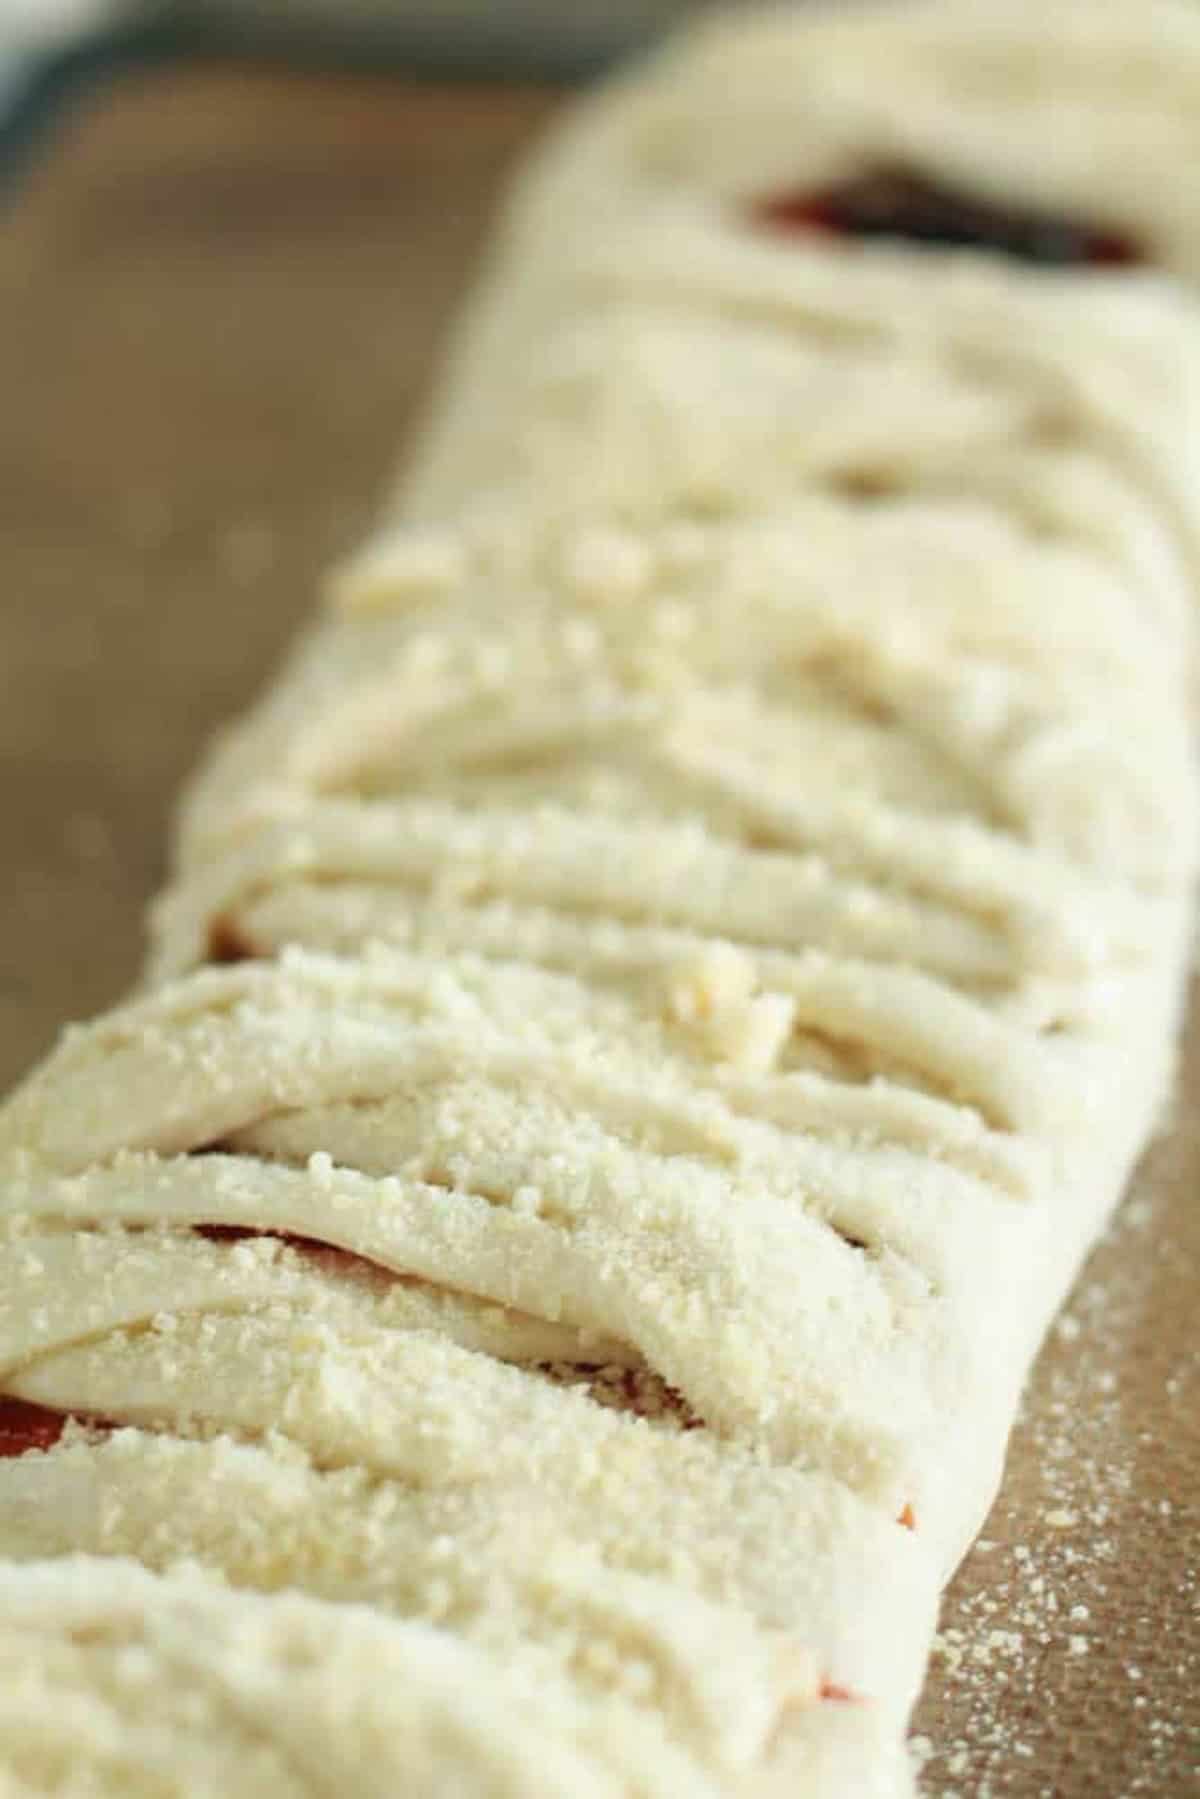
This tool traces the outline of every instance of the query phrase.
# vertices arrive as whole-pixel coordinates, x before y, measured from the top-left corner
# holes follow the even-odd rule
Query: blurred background
[[[330,64],[402,67],[434,75],[534,77],[571,80],[585,77],[704,0],[0,0],[0,155],[27,139],[64,94],[121,62],[191,53],[254,56]]]

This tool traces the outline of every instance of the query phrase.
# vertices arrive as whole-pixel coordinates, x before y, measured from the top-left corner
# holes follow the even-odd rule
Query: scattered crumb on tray
[[[1190,1124],[1156,1147],[1138,1194],[1126,1204],[1055,1328],[1014,1447],[1010,1479],[947,1604],[912,1748],[925,1799],[1122,1799],[1200,1791],[1200,1432],[1200,1350],[1171,1355],[1154,1321],[1164,1303],[1178,1305],[1200,1276],[1200,1244],[1181,1245],[1164,1226],[1167,1202],[1145,1197],[1146,1188],[1177,1192],[1195,1177],[1200,1131]]]

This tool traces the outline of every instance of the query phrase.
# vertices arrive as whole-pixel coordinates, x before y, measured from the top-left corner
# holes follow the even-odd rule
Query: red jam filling
[[[373,1280],[390,1277],[378,1265],[355,1253],[316,1239],[285,1231],[263,1231],[241,1226],[208,1224],[194,1227],[197,1235],[214,1242],[238,1242],[266,1236],[319,1261],[327,1268],[345,1274],[354,1274]]]
[[[258,953],[253,945],[242,935],[234,922],[226,916],[219,916],[210,923],[208,934],[207,954],[209,963],[224,965],[234,965],[258,958]]]
[[[1084,220],[1045,211],[1004,206],[931,179],[902,165],[879,165],[817,191],[791,190],[767,195],[752,204],[751,216],[760,226],[781,233],[819,232],[849,238],[890,238],[936,247],[981,248],[1046,267],[1123,267],[1145,261],[1144,253],[1132,237]]]
[[[31,1450],[45,1451],[55,1446],[60,1439],[67,1423],[67,1414],[14,1398],[0,1396],[0,1459],[18,1457]]]
[[[857,1702],[857,1696],[846,1687],[828,1680],[822,1680],[819,1690],[819,1696],[822,1701],[841,1703],[853,1703]]]

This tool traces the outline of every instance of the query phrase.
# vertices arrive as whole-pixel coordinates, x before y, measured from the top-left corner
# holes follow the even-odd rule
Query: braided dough
[[[1031,1355],[1165,1101],[1188,950],[1199,816],[1187,697],[1200,540],[1200,330],[1184,282],[1199,275],[1200,20],[1187,5],[919,1],[903,9],[714,23],[577,109],[520,183],[433,420],[374,542],[330,582],[329,603],[273,692],[218,747],[188,795],[144,991],[64,1041],[0,1112],[0,1393],[44,1438],[0,1470],[0,1791],[23,1795],[249,1795],[896,1796],[911,1790],[902,1730],[922,1674],[940,1586],[983,1520]],[[758,196],[839,179],[883,155],[1003,200],[1135,231],[1153,269],[1045,272],[987,254],[766,232],[750,214]]]

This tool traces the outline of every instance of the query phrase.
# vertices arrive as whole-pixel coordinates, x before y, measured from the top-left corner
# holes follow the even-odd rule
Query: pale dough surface
[[[1044,275],[986,257],[776,241],[746,227],[741,202],[782,183],[827,180],[881,147],[1013,197],[1138,226],[1159,263],[1194,275],[1197,202],[1174,177],[1200,120],[1200,20],[1168,0],[1146,9],[948,5],[712,28],[581,109],[520,186],[436,417],[375,542],[331,583],[328,607],[274,691],[221,745],[190,794],[146,990],[65,1040],[0,1113],[0,1391],[108,1423],[0,1467],[0,1779],[18,1793],[755,1794],[902,1794],[902,1729],[923,1669],[939,1586],[983,1518],[1031,1353],[1163,1104],[1189,943],[1198,799],[1187,715],[1200,518],[1200,331],[1183,286],[1161,273]],[[1117,180],[1135,156],[1163,179]]]

